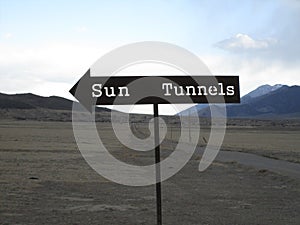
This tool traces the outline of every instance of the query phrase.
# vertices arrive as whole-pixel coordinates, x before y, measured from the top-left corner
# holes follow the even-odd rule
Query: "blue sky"
[[[1,21],[1,33],[14,33],[14,44],[23,45],[35,45],[47,42],[59,41],[112,43],[119,44],[138,41],[151,40],[165,41],[177,44],[195,51],[210,51],[212,44],[223,38],[230,37],[238,33],[247,33],[262,38],[267,35],[272,35],[272,28],[265,32],[265,25],[269,23],[270,17],[280,5],[274,1],[256,1],[221,1],[124,1],[28,1],[2,0],[0,5]],[[260,33],[263,28],[264,34]]]
[[[221,1],[217,0],[197,1],[170,0],[152,1],[44,1],[0,0],[0,92],[9,93],[31,92],[45,96],[56,95],[72,98],[67,91],[91,65],[101,56],[113,49],[122,45],[140,41],[160,41],[172,43],[188,49],[199,56],[208,66],[213,74],[236,74],[240,75],[242,95],[265,83],[273,84],[281,83],[291,85],[300,85],[300,27],[300,0],[267,0]]]

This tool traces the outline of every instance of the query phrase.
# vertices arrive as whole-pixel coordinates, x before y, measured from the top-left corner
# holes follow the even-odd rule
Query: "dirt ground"
[[[272,158],[285,160],[300,163],[300,125],[283,127],[273,126],[268,126],[263,127],[247,126],[227,126],[226,133],[223,141],[222,148],[223,150],[232,151],[236,151],[252,153],[263,156]],[[199,141],[199,145],[204,146],[209,138],[211,130],[207,127],[201,127]],[[172,132],[168,132],[167,137],[168,140],[178,141],[181,130],[178,126],[172,125],[172,128],[169,127]],[[191,138],[193,141],[193,130],[196,128],[184,128],[184,132],[187,139],[184,141],[189,142],[189,131],[191,134]]]
[[[113,183],[98,175],[85,161],[77,148],[73,134],[71,122],[5,121],[0,121],[0,224],[121,224],[156,224],[155,191],[155,186],[139,187],[129,187]],[[162,183],[163,211],[163,224],[178,225],[214,224],[239,225],[271,225],[299,224],[300,218],[300,183],[297,179],[275,173],[271,171],[249,167],[233,162],[220,162],[216,161],[204,172],[198,172],[199,157],[193,157],[187,165],[176,175]],[[264,151],[276,150],[289,157],[294,158],[293,152],[299,151],[297,139],[286,140],[287,137],[294,138],[300,133],[296,130],[289,130],[288,136],[282,136],[279,130],[275,131],[276,135],[269,131],[254,132],[253,140],[257,140],[257,135],[261,137],[264,133],[266,138],[273,137],[286,143],[287,148],[270,149],[261,142],[256,141],[255,147],[256,151],[260,148]],[[126,152],[126,158],[130,161],[140,160],[136,154],[128,154],[128,150],[120,145],[120,151]],[[246,143],[239,138],[233,139],[237,133],[246,135],[246,130],[233,131],[230,137],[238,143]],[[110,128],[104,123],[98,125],[103,133],[110,137]],[[144,156],[148,162],[154,160],[153,151]],[[243,151],[244,147],[232,146],[232,150]],[[162,145],[162,152],[169,147]],[[291,140],[296,144],[290,148]]]

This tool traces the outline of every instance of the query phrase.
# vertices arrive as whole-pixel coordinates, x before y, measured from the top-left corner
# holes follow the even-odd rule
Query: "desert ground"
[[[156,224],[155,186],[132,187],[116,184],[100,176],[87,164],[77,147],[74,137],[71,122],[22,121],[2,120],[0,126],[0,224],[129,224]],[[298,225],[300,220],[300,182],[298,170],[300,159],[300,127],[298,123],[285,126],[267,123],[259,126],[240,126],[235,124],[228,127],[220,155],[208,169],[203,172],[198,171],[199,161],[210,131],[209,127],[204,127],[200,134],[199,148],[192,158],[180,172],[162,183],[163,213],[163,224],[178,225],[215,224],[234,225]],[[142,153],[128,149],[116,141],[109,123],[101,122],[97,124],[99,134],[105,141],[108,146],[112,144],[112,153],[115,157],[132,164],[147,164],[154,161],[154,151]],[[179,137],[178,125],[171,124],[164,142],[161,147],[162,157],[167,157]],[[256,155],[262,164],[246,164],[247,157],[256,159]],[[138,124],[134,127],[142,133],[136,135],[146,134],[147,130],[143,124]],[[271,166],[263,168],[264,161],[268,165],[278,165],[279,170]],[[247,154],[235,158],[237,153]],[[193,129],[184,128],[188,132]]]

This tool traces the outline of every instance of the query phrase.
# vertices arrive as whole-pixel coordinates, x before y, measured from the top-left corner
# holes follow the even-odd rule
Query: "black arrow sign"
[[[114,104],[118,105],[127,104],[153,104],[154,108],[154,119],[155,147],[156,177],[157,221],[158,225],[162,225],[161,191],[160,158],[159,135],[158,104],[183,103],[240,103],[239,76],[147,76],[118,77],[114,76],[110,77],[91,77],[89,69],[80,80],[70,89],[70,93],[89,111],[92,112],[92,105],[110,105]]]
[[[70,93],[88,110],[91,112],[93,105],[109,105],[154,104],[165,104],[196,103],[240,103],[239,80],[239,76],[129,76],[119,76],[105,77],[101,76],[93,77],[90,76],[90,70],[88,70],[80,80],[70,89]],[[187,99],[192,99],[188,101]]]

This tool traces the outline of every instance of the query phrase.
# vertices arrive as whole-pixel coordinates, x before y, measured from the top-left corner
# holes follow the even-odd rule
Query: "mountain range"
[[[30,120],[53,121],[72,121],[72,109],[73,101],[60,97],[56,96],[44,97],[29,93],[23,94],[12,94],[12,95],[0,93],[0,119],[13,120]],[[96,121],[109,121],[109,115],[110,109],[100,107],[96,107]]]
[[[60,97],[56,96],[44,97],[37,95],[29,93],[21,94],[12,94],[12,95],[0,93],[0,109],[39,109],[60,110],[64,110],[71,111],[72,109],[73,101]],[[101,107],[97,107],[95,111],[110,111],[109,109]]]
[[[278,118],[300,118],[300,86],[289,86],[278,84],[273,86],[269,85],[262,85],[241,98],[241,104],[230,104],[226,105],[227,115],[230,118],[271,118],[269,119]],[[15,117],[27,119],[28,111],[34,112],[30,118],[46,112],[47,117],[51,118],[53,115],[57,116],[58,112],[63,112],[66,114],[70,115],[72,108],[73,101],[57,96],[43,97],[29,93],[25,94],[12,94],[12,95],[0,93],[0,113],[1,117],[7,117],[9,114]],[[210,107],[206,104],[200,104],[195,106],[200,117],[210,117]],[[109,112],[110,109],[99,107],[97,107],[96,112]],[[187,116],[189,113],[189,109],[179,112],[179,114]]]
[[[286,85],[278,84],[272,86],[267,84],[265,85],[259,86],[259,87],[252,91],[247,94],[241,98],[241,103],[245,103],[248,102],[257,97],[265,95],[282,87]]]
[[[278,84],[273,86],[269,85],[263,85],[250,92],[241,98],[241,104],[230,104],[226,105],[227,112],[227,116],[231,118],[289,118],[300,117],[300,86],[289,86]],[[200,104],[195,106],[199,116],[202,117],[210,117],[210,107],[206,104]],[[179,114],[187,116],[190,109],[187,109]],[[216,104],[215,107],[219,107]]]
[[[30,93],[24,94],[15,94],[11,95],[0,93],[0,109],[29,109],[42,108],[58,110],[71,110],[72,108],[72,101],[67,99],[56,96],[44,97],[36,95]]]

